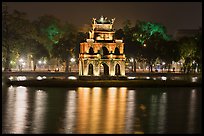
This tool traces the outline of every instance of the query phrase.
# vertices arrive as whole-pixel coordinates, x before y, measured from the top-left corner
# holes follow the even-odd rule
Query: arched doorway
[[[93,75],[93,65],[91,64],[89,64],[88,71],[88,75]]]
[[[120,53],[118,47],[116,47],[114,53],[115,55],[119,55]]]
[[[94,54],[94,51],[92,47],[90,47],[89,50],[89,54],[92,55]]]
[[[107,64],[103,63],[101,65],[101,70],[100,68],[101,72],[100,70],[101,75],[109,75],[109,68]]]
[[[116,64],[115,69],[115,75],[118,75],[116,76],[120,75],[120,65],[118,64]]]

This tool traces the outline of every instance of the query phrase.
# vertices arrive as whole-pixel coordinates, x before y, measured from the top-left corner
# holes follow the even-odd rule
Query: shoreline
[[[38,87],[201,87],[202,83],[200,82],[193,82],[182,80],[149,80],[145,79],[127,80],[78,80],[60,79],[49,79],[37,80],[33,79],[21,81],[12,81],[8,79],[5,83],[8,85],[18,86],[22,86],[33,87],[33,86]]]

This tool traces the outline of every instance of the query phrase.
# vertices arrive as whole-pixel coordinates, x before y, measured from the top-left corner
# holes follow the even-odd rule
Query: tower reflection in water
[[[201,123],[200,119],[201,115],[201,90],[188,88],[188,90],[176,88],[178,90],[171,89],[171,88],[166,91],[159,89],[143,89],[139,88],[135,90],[131,90],[124,87],[118,88],[113,87],[107,88],[94,87],[92,88],[80,87],[75,90],[42,88],[42,90],[34,88],[28,88],[20,86],[16,87],[10,87],[3,92],[3,103],[2,129],[3,133],[79,133],[103,134],[118,133],[164,133],[176,132],[185,133],[193,133],[201,131]]]
[[[93,87],[95,88],[78,88],[77,93],[78,93],[77,106],[76,133],[128,133],[132,133],[133,131],[134,118],[135,106],[136,106],[135,101],[135,95],[136,91],[134,90],[130,90],[128,91],[126,87],[117,88],[113,87],[107,88]]]

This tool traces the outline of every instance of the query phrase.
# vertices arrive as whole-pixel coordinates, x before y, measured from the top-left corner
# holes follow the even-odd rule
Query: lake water
[[[85,87],[71,88],[55,88],[27,87],[19,86],[17,87],[9,86],[2,85],[2,133],[10,134],[19,133],[56,133],[97,134],[107,134],[112,133],[116,134],[120,133],[127,134],[154,133],[201,133],[201,123],[202,99],[201,92],[202,88],[129,88],[123,87],[117,88],[113,87],[105,88],[96,87],[90,88]]]

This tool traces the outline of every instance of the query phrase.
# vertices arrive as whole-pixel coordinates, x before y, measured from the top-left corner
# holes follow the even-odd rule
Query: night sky
[[[136,20],[150,21],[163,24],[167,29],[168,34],[173,34],[178,29],[197,29],[202,26],[202,2],[103,2],[105,3],[99,2],[74,2],[76,3],[70,2],[11,2],[7,3],[9,12],[15,9],[19,11],[26,12],[30,20],[37,19],[37,17],[46,14],[53,15],[58,18],[63,22],[66,21],[74,24],[78,26],[82,26],[86,24],[90,25],[92,17],[98,18],[102,15],[109,18],[116,18],[114,26],[115,29],[121,28],[124,21],[128,19],[132,20],[132,24],[135,24]]]

